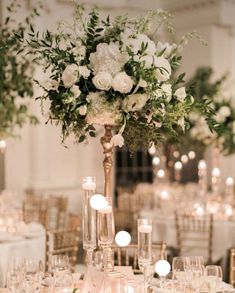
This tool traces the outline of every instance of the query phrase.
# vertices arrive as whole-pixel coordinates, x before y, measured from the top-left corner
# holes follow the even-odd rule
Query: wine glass
[[[22,275],[21,271],[12,269],[9,269],[7,273],[7,287],[10,291],[11,292],[16,293],[20,291],[21,283],[23,278]]]
[[[205,271],[206,278],[205,279],[209,292],[210,293],[214,293],[218,289],[220,280],[220,276],[219,267],[214,265],[208,265],[210,266],[206,266]]]
[[[187,282],[189,278],[188,274],[190,273],[189,268],[190,268],[189,263],[189,258],[184,256],[180,256],[178,257],[174,257],[173,259],[172,268],[173,274],[175,279],[182,283],[186,283]]]
[[[191,287],[196,291],[194,292],[199,293],[202,286],[203,286],[205,278],[204,279],[205,274],[205,270],[204,266],[198,265],[194,265],[196,266],[192,267],[190,277],[191,275],[191,279],[190,281]]]
[[[148,288],[148,270],[151,265],[152,257],[152,220],[146,219],[138,219],[138,264],[140,269],[144,274],[144,285],[143,283],[144,288],[144,292],[147,292]]]

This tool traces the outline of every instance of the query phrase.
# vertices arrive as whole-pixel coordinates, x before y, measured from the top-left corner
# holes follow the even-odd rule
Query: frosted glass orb
[[[115,241],[118,246],[124,247],[129,245],[131,241],[131,237],[129,233],[125,231],[120,231],[116,234],[115,238]]]
[[[159,260],[155,265],[155,270],[156,272],[160,277],[164,277],[170,272],[171,268],[170,263],[165,260]]]
[[[91,197],[90,202],[90,204],[92,208],[96,210],[100,210],[104,209],[107,204],[107,201],[106,201],[104,196],[100,194],[95,194]]]

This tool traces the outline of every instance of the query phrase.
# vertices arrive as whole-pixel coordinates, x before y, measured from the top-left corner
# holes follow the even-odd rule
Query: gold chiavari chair
[[[140,270],[138,266],[138,245],[136,244],[131,244],[126,247],[120,247],[116,245],[113,245],[114,253],[114,257],[115,265],[122,266],[132,266],[134,273],[138,273],[141,271]],[[154,243],[152,246],[152,251],[154,256],[160,259],[165,259],[166,257],[166,245],[163,241],[159,243]]]
[[[23,202],[23,221],[24,219],[25,223],[36,222],[41,224],[44,226],[45,226],[46,220],[46,213],[47,207],[46,200],[42,197],[44,196],[34,195],[28,195]]]
[[[176,212],[175,215],[175,220],[177,243],[180,255],[185,255],[189,254],[190,250],[200,250],[201,252],[205,252],[207,259],[207,263],[210,263],[212,261],[213,245],[213,214],[207,215],[199,216],[188,214],[183,214]]]
[[[46,218],[46,222],[45,226],[47,230],[51,230],[62,229],[66,227],[68,213],[67,212],[68,204],[68,200],[66,197],[60,196],[49,196],[47,200]]]
[[[233,249],[230,249],[230,260],[229,275],[229,282],[235,289],[235,248],[231,248]]]
[[[50,260],[53,255],[62,255],[60,254],[68,255],[71,267],[73,272],[75,271],[75,268],[78,262],[78,248],[80,229],[81,228],[77,227],[72,229],[71,228],[59,230],[49,231],[46,234],[46,271],[50,270]]]

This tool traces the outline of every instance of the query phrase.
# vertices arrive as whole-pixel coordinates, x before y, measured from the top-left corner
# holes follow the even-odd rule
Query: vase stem
[[[112,174],[112,162],[113,146],[110,141],[111,141],[112,135],[112,126],[108,125],[105,125],[105,133],[103,137],[101,137],[101,143],[103,147],[104,153],[105,158],[103,162],[104,172],[105,179],[104,188],[104,195],[107,196],[112,196],[111,178]]]

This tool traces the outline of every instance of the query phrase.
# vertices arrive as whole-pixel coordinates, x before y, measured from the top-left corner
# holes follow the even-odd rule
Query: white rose
[[[90,72],[92,72],[86,67],[88,66],[79,66],[78,69],[79,74],[85,79],[86,79],[90,76]]]
[[[144,62],[145,69],[146,68],[150,68],[153,64],[154,59],[153,56],[147,55],[140,58],[141,63],[142,62]]]
[[[154,64],[156,68],[157,66],[156,72],[156,76],[159,81],[166,81],[170,78],[171,72],[171,67],[169,61],[163,57],[155,57],[154,60]]]
[[[79,86],[75,85],[73,85],[70,89],[70,90],[73,94],[75,97],[79,97],[81,93]]]
[[[186,92],[185,87],[180,87],[182,88],[178,88],[175,92],[175,95],[177,99],[181,102],[183,102],[187,95]]]
[[[83,106],[80,106],[78,110],[80,115],[83,116],[85,116],[87,112],[87,106],[85,105],[81,105]]]
[[[56,80],[49,79],[45,80],[42,84],[44,88],[48,91],[52,90],[57,91],[59,86],[59,82]]]
[[[70,64],[69,66],[68,64],[64,71],[62,75],[62,80],[65,87],[68,88],[75,84],[78,79],[78,66],[75,64]]]
[[[121,134],[117,134],[115,135],[111,138],[111,139],[110,143],[114,146],[119,146],[121,148],[124,144],[124,139],[122,135]]]
[[[140,111],[145,105],[149,98],[149,96],[145,94],[131,94],[133,95],[129,95],[123,100],[123,104],[122,107],[125,112],[129,112]]]
[[[112,77],[110,73],[106,72],[99,72],[93,77],[92,81],[96,88],[100,90],[106,90],[106,91],[110,89],[112,84]]]
[[[130,92],[132,88],[134,83],[133,82],[132,78],[129,76],[124,72],[119,72],[114,78],[112,82],[112,86],[115,91],[119,91],[121,93],[128,93]]]

